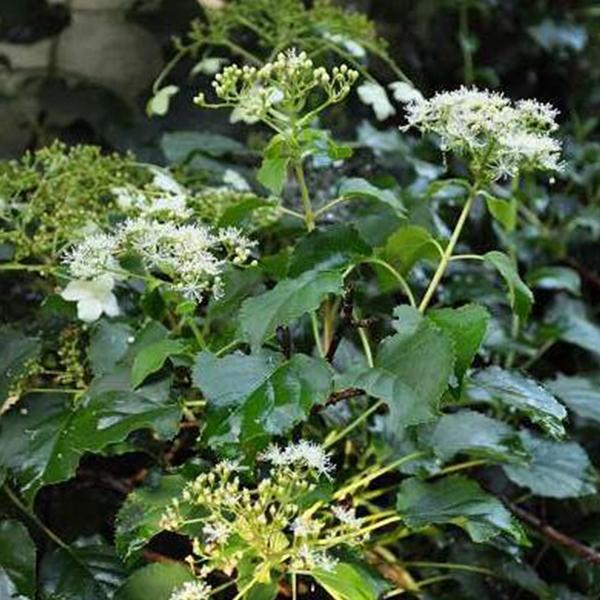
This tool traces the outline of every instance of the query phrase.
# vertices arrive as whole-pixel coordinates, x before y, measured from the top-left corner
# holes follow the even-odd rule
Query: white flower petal
[[[372,107],[378,120],[382,121],[394,115],[397,112],[391,103],[385,90],[381,85],[371,82],[366,82],[357,88],[357,92],[361,101],[365,104]]]
[[[90,296],[90,290],[88,281],[80,280],[74,280],[69,282],[65,289],[60,294],[62,298],[68,301],[77,301],[86,298]]]
[[[395,100],[402,103],[406,103],[425,100],[420,91],[411,85],[403,81],[396,81],[388,85],[389,89],[391,89]]]
[[[78,318],[86,322],[92,322],[98,319],[101,315],[103,311],[103,306],[101,302],[93,297],[88,299],[80,300],[77,305]]]

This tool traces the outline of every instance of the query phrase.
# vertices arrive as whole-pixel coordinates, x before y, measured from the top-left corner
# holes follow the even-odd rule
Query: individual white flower
[[[192,74],[203,73],[203,74],[212,75],[216,74],[222,67],[222,66],[228,62],[228,58],[216,57],[204,57],[192,70]]]
[[[213,543],[222,544],[226,542],[230,534],[230,528],[226,522],[222,521],[214,521],[205,524],[202,530],[206,543]]]
[[[199,581],[186,582],[171,593],[169,600],[210,600],[211,596],[211,587],[204,582],[197,580]]]
[[[340,34],[332,34],[328,32],[323,36],[327,39],[340,46],[344,47],[348,52],[351,55],[358,59],[362,59],[366,57],[367,53],[364,47],[353,40],[347,37]]]
[[[328,572],[334,571],[338,561],[326,552],[313,549],[306,545],[301,545],[297,551],[296,556],[291,565],[294,570],[305,570],[310,571],[315,569],[319,569]]]
[[[232,169],[226,169],[223,175],[223,182],[236,190],[241,191],[246,191],[250,190],[250,186],[244,177],[236,171]]]
[[[296,443],[290,443],[284,449],[272,444],[265,451],[259,455],[260,460],[271,463],[273,466],[278,467],[296,465],[302,466],[314,471],[320,475],[324,475],[330,477],[334,469],[330,456],[320,445],[306,440],[302,440]]]
[[[305,515],[300,515],[293,520],[291,527],[292,531],[295,537],[302,537],[317,536],[322,528],[322,524],[319,522]]]
[[[368,81],[358,86],[357,91],[360,99],[363,103],[372,107],[378,120],[382,121],[394,115],[397,112],[391,103],[385,90],[380,84]]]
[[[392,92],[395,100],[402,103],[406,103],[418,101],[422,101],[424,98],[420,91],[410,84],[403,81],[397,81],[389,84],[388,87]]]
[[[117,300],[113,292],[114,284],[114,280],[112,276],[105,274],[91,280],[72,280],[61,293],[62,298],[68,301],[76,301],[78,317],[82,320],[88,322],[92,322],[98,319],[103,313],[109,316],[118,316],[119,310]]]
[[[267,112],[271,107],[279,103],[284,99],[284,95],[283,91],[275,87],[265,87],[257,85],[247,91],[240,99],[239,103],[232,112],[230,118],[230,123],[236,123],[242,121],[248,124],[253,124],[258,122],[263,114]]]
[[[114,194],[117,205],[121,210],[127,211],[139,206],[145,202],[145,197],[138,188],[131,186],[112,187],[112,193]]]

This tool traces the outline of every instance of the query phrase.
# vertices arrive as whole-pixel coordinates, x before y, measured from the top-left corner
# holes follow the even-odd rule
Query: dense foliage
[[[144,103],[149,120],[168,123],[188,97],[190,76],[199,128],[165,132],[159,140],[164,161],[144,162],[130,154],[57,141],[0,165],[0,484],[0,598],[56,600],[227,600],[430,598],[532,598],[566,600],[600,597],[600,509],[596,473],[600,411],[600,326],[595,320],[600,282],[597,111],[597,9],[583,5],[549,13],[543,1],[528,7],[482,0],[376,3],[371,11],[384,24],[401,16],[411,27],[406,39],[383,39],[374,20],[326,0],[201,0],[200,14],[174,42],[169,61]],[[585,78],[575,90],[565,84]],[[549,82],[566,88],[557,95]]]

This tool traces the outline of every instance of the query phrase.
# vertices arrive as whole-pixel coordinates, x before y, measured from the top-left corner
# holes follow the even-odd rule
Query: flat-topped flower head
[[[481,176],[493,179],[516,176],[520,171],[555,171],[561,168],[560,158],[561,144],[550,135],[558,128],[556,121],[558,112],[550,105],[531,100],[522,100],[514,104],[501,93],[462,87],[454,91],[438,93],[429,99],[415,99],[407,104],[407,128],[416,126],[421,132],[435,134],[440,137],[442,150],[455,152],[468,160],[473,171]]]

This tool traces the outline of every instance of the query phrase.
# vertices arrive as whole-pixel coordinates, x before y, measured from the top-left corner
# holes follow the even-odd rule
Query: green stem
[[[364,327],[359,327],[358,330],[359,337],[361,341],[367,362],[368,366],[372,369],[374,366],[374,360],[368,337],[368,335]]]
[[[311,312],[311,322],[313,335],[320,357],[324,358],[326,354],[320,337],[318,318],[316,312]]]
[[[404,277],[391,265],[385,261],[381,259],[377,258],[370,258],[363,261],[365,263],[378,265],[385,269],[394,276],[400,285],[403,291],[408,298],[411,306],[416,307],[416,301],[413,293],[409,285]]]
[[[305,179],[303,167],[301,162],[297,162],[294,167],[295,175],[301,191],[301,199],[305,214],[304,218],[308,232],[312,231],[315,227],[315,215],[314,213]]]
[[[478,192],[478,185],[474,184],[472,187],[447,246],[431,281],[419,306],[419,311],[424,314],[434,295],[439,284],[445,273],[452,256],[454,250],[468,217],[473,204]]]
[[[13,491],[5,484],[2,489],[6,495],[16,507],[28,517],[45,535],[59,547],[72,554],[72,551],[68,544],[66,543],[60,538],[43,523],[33,511],[23,504]]]
[[[329,439],[325,441],[324,448],[327,449],[342,439],[375,412],[385,404],[384,400],[379,400],[364,412],[339,433],[333,433]]]
[[[410,566],[420,568],[435,568],[451,570],[460,570],[468,572],[476,573],[494,577],[498,577],[498,574],[488,568],[472,565],[454,563],[422,561],[408,561],[401,563],[405,566],[410,567]]]

